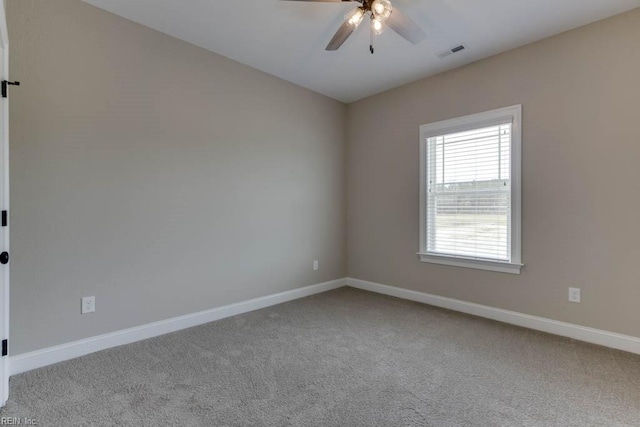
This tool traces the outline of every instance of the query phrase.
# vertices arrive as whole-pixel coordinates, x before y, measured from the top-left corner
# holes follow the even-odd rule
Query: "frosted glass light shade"
[[[375,35],[379,35],[383,32],[384,28],[382,22],[376,19],[372,19],[371,22],[372,30]]]
[[[357,8],[350,13],[345,17],[345,21],[349,26],[353,28],[357,28],[360,24],[362,21],[364,17],[364,12],[362,8]]]
[[[371,5],[371,10],[373,14],[375,19],[383,23],[387,18],[388,19],[392,12],[392,5],[390,0],[375,0]]]

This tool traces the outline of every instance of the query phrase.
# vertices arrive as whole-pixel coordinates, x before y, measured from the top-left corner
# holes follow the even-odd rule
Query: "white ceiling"
[[[355,8],[356,3],[308,3],[297,1],[258,0],[84,0],[89,3],[129,19],[341,101],[351,102],[442,71],[453,68],[602,19],[639,7],[640,0],[392,0],[393,4],[423,28],[428,38],[418,45],[412,45],[390,30],[375,38],[375,55],[369,53],[369,28],[365,24],[336,52],[326,52],[324,48],[342,22],[346,13]],[[436,54],[462,43],[469,49],[440,60]]]

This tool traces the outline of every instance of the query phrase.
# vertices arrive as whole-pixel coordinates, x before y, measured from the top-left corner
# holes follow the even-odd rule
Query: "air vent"
[[[466,46],[463,44],[461,44],[442,52],[437,55],[440,58],[444,58],[455,53],[457,53],[466,49]]]

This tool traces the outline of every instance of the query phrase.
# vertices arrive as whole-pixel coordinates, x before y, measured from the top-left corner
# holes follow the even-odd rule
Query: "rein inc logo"
[[[27,426],[32,425],[30,426],[38,425],[37,421],[35,419],[24,417],[23,418],[17,417],[0,417],[0,425],[25,425]]]

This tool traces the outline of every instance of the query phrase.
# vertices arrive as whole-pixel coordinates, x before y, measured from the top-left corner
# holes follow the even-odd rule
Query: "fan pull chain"
[[[374,38],[374,31],[373,26],[370,26],[370,49],[369,49],[372,55],[374,54],[373,40]]]

